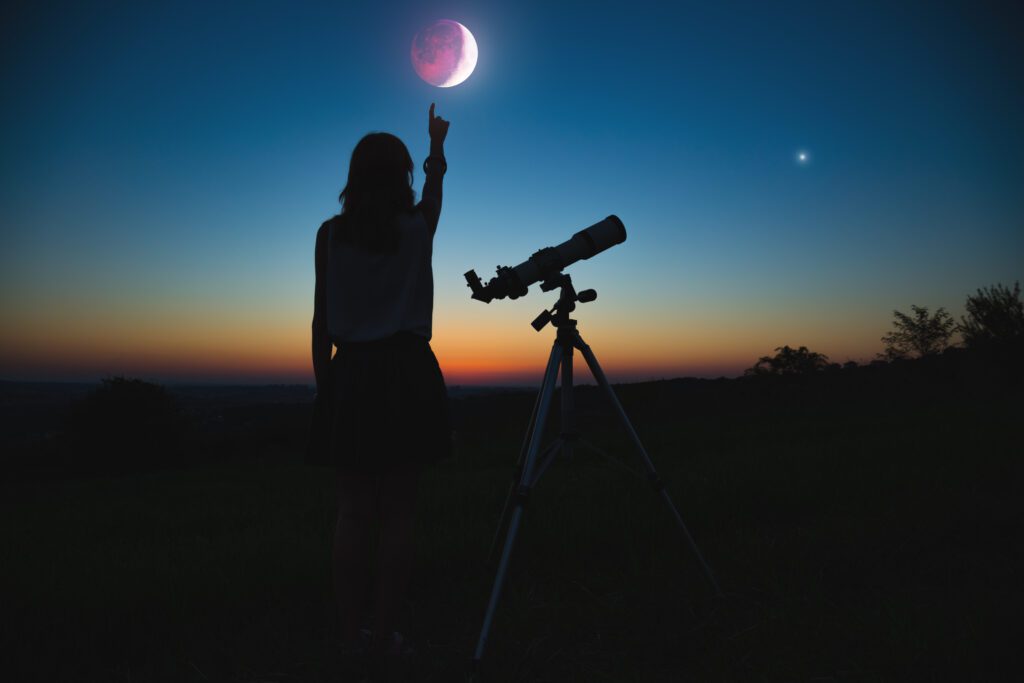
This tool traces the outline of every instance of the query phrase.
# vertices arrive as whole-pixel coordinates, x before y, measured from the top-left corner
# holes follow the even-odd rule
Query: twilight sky
[[[487,280],[497,264],[512,265],[614,212],[627,225],[628,241],[569,270],[579,288],[596,287],[599,299],[577,310],[581,331],[613,380],[734,375],[779,345],[806,345],[840,362],[873,358],[897,308],[944,306],[959,317],[967,294],[998,281],[1010,285],[1024,274],[1024,18],[1011,2],[848,2],[698,3],[436,2],[4,3],[0,37],[0,379],[94,380],[119,373],[163,381],[313,382],[309,350],[315,230],[337,209],[352,147],[364,133],[382,129],[403,138],[415,159],[417,196],[421,188],[428,105],[449,121],[444,207],[434,247],[434,348],[449,383],[539,383],[553,333],[535,333],[528,323],[555,298],[534,286],[526,298],[487,305],[471,300],[461,273],[473,267]],[[415,31],[440,17],[457,20],[473,31],[479,46],[479,65],[467,81],[451,89],[432,88],[417,77],[408,58]]]

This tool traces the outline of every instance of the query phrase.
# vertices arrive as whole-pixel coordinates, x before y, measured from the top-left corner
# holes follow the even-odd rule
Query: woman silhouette
[[[327,426],[326,448],[310,451],[306,462],[335,467],[337,479],[338,514],[333,544],[334,589],[340,615],[342,646],[348,653],[367,651],[376,665],[409,651],[408,643],[394,628],[408,588],[413,561],[415,496],[422,468],[451,454],[451,432],[444,379],[430,345],[433,301],[432,242],[441,211],[442,179],[447,167],[442,146],[450,123],[436,116],[433,103],[429,109],[430,154],[424,163],[425,180],[420,203],[414,204],[412,160],[403,142],[389,133],[371,133],[362,138],[352,152],[347,183],[340,195],[342,212],[321,224],[316,237],[314,312],[312,324],[312,357],[317,390],[316,408]],[[360,628],[370,594],[370,532],[375,514],[378,522],[377,580],[371,630]]]

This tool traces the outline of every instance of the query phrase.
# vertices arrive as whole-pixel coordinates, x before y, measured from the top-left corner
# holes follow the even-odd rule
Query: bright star
[[[808,152],[804,150],[799,150],[796,154],[796,159],[799,164],[805,165],[809,162],[810,156]]]

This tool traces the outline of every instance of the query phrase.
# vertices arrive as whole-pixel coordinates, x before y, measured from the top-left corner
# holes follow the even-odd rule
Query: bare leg
[[[394,629],[407,592],[412,572],[415,550],[414,531],[416,495],[421,469],[420,465],[404,465],[381,472],[379,481],[378,508],[380,523],[380,533],[378,553],[378,579],[376,608],[374,622],[374,650],[382,653],[390,641],[390,635]]]
[[[337,476],[338,513],[333,546],[333,570],[334,588],[341,624],[341,639],[345,642],[351,642],[357,638],[366,598],[369,592],[369,565],[370,537],[376,491],[376,479],[373,475],[353,474],[339,472]]]

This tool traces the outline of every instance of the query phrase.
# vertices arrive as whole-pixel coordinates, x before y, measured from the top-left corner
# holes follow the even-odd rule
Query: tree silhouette
[[[67,419],[64,432],[69,466],[80,471],[135,470],[172,461],[178,453],[178,448],[187,422],[174,399],[163,386],[133,378],[113,377],[101,380],[101,385],[74,406]]]
[[[965,345],[970,348],[990,347],[994,345],[1018,345],[1024,342],[1024,305],[1021,300],[1019,282],[1015,282],[1013,290],[998,283],[992,287],[979,289],[976,295],[968,295],[965,307],[968,315],[961,317],[961,322],[958,328],[962,335]]]
[[[777,347],[775,356],[762,356],[755,365],[745,371],[745,375],[751,376],[774,375],[806,375],[814,373],[829,366],[828,357],[824,354],[813,352],[804,346],[794,349],[788,345],[781,347]]]
[[[911,304],[913,315],[908,315],[897,310],[894,311],[893,331],[881,338],[886,347],[880,357],[891,360],[913,357],[922,357],[937,354],[949,346],[949,340],[957,326],[952,317],[941,306],[930,316],[928,307],[921,307]]]

